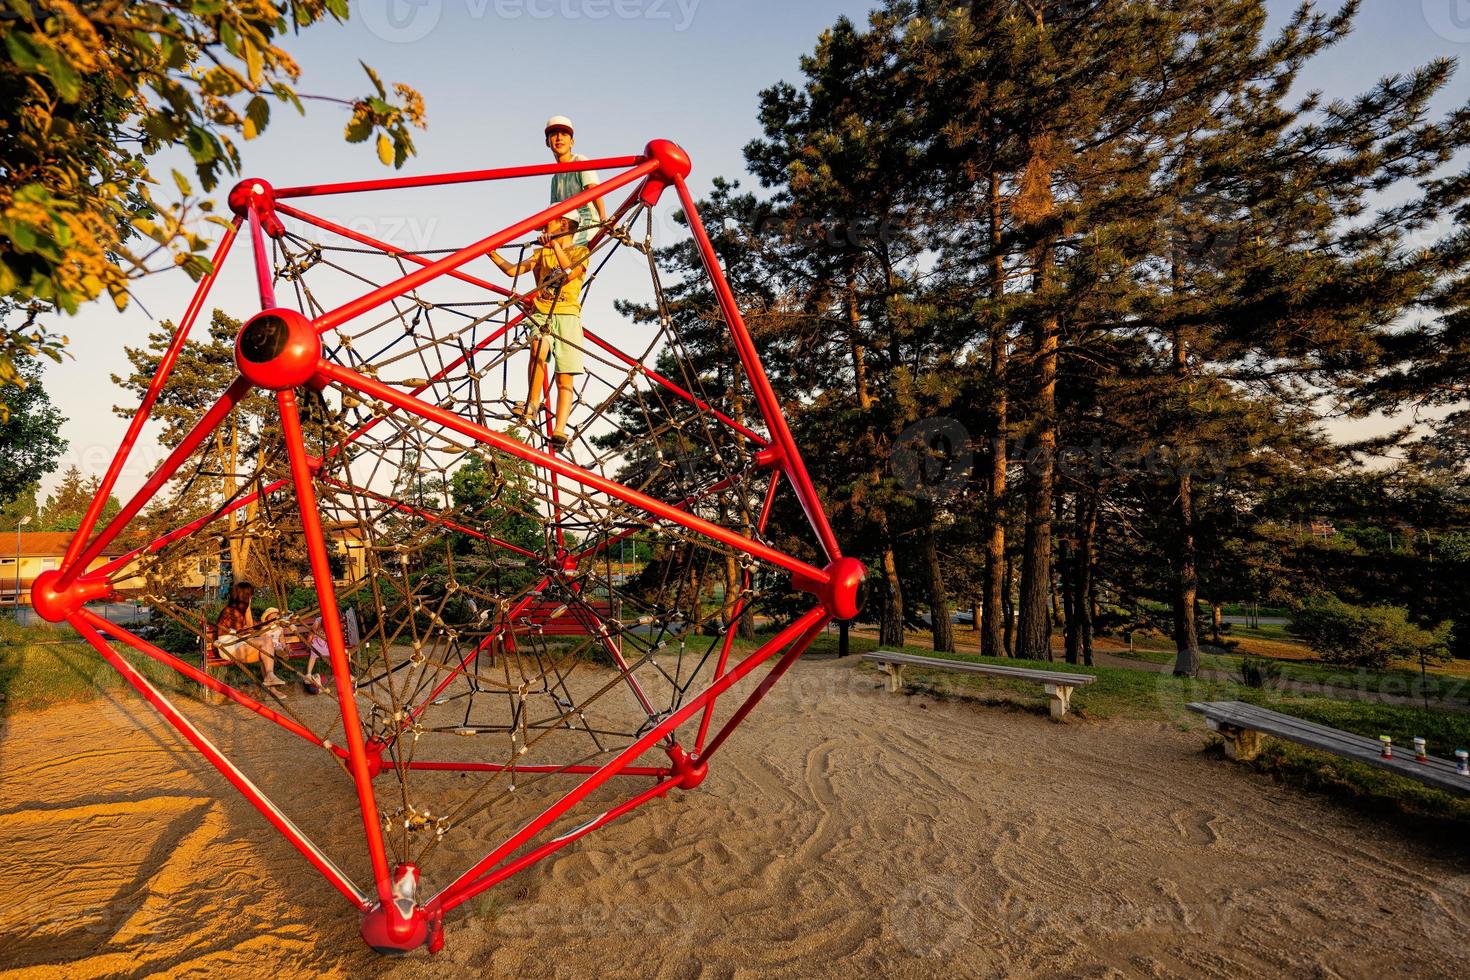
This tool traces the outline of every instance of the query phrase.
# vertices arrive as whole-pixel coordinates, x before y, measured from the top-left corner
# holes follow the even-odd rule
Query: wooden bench
[[[1453,761],[1432,756],[1425,762],[1416,761],[1412,745],[1394,745],[1392,759],[1383,758],[1381,741],[1349,733],[1239,701],[1189,703],[1188,709],[1203,715],[1209,728],[1224,737],[1226,757],[1243,761],[1255,758],[1261,751],[1263,735],[1269,735],[1407,776],[1434,787],[1460,793],[1470,792],[1470,776],[1458,774]]]
[[[902,671],[906,667],[963,672],[1027,681],[1042,684],[1049,698],[1050,715],[1054,719],[1062,719],[1070,707],[1070,699],[1075,688],[1095,683],[1095,675],[1062,673],[1047,670],[927,657],[886,651],[878,651],[863,655],[862,659],[876,663],[888,676],[888,687],[891,692],[900,692],[903,686]]]
[[[585,621],[589,613],[608,626],[611,633],[616,633],[616,623],[620,615],[620,603],[616,605],[604,600],[584,600],[574,605],[553,600],[542,600],[528,607],[511,625],[518,630],[529,626],[534,632],[549,636],[585,636],[591,633]]]

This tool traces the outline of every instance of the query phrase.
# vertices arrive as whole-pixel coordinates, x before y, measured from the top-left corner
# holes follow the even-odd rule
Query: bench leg
[[[202,684],[200,684],[200,697],[202,702],[211,706],[218,706],[223,704],[226,700],[225,696]],[[206,662],[203,666],[203,673],[212,678],[218,680],[222,679],[227,669],[225,665],[214,665]]]
[[[1070,699],[1074,688],[1067,686],[1048,683],[1044,686],[1049,699],[1050,717],[1054,720],[1059,720],[1064,717],[1070,706]]]
[[[1259,731],[1244,729],[1224,723],[1207,720],[1208,727],[1222,736],[1224,743],[1224,748],[1227,758],[1238,761],[1251,761],[1259,755],[1262,749],[1262,736]]]
[[[888,677],[887,683],[888,691],[892,693],[901,693],[903,686],[902,673],[904,665],[883,663],[878,666]]]

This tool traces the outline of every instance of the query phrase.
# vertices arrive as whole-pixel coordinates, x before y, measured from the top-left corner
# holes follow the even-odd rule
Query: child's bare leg
[[[574,399],[574,375],[568,374],[556,374],[557,395],[556,406],[556,416],[554,433],[564,435]]]
[[[528,369],[528,385],[527,410],[528,414],[534,416],[542,404],[542,390],[550,347],[550,338],[539,334],[533,346],[531,363]]]

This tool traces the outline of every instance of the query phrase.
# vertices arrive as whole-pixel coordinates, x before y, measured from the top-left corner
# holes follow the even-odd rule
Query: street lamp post
[[[23,515],[18,521],[16,529],[16,557],[14,577],[14,594],[15,618],[18,624],[20,619],[21,591],[21,529],[31,522],[31,515]]]

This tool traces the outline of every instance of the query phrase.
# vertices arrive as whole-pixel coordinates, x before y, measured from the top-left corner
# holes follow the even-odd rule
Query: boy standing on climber
[[[588,157],[572,152],[575,141],[572,121],[566,116],[554,116],[545,124],[545,142],[558,163],[565,163],[587,161]],[[550,204],[557,204],[599,184],[601,179],[596,171],[586,170],[552,174]],[[586,246],[596,229],[606,220],[604,200],[600,196],[593,203],[585,205],[574,215],[568,215],[578,223],[578,231],[573,243],[580,246]]]
[[[503,272],[513,278],[534,271],[536,289],[533,312],[527,318],[532,334],[532,355],[528,373],[528,399],[517,407],[515,414],[528,427],[532,426],[541,405],[541,394],[549,357],[555,359],[555,383],[557,390],[554,427],[550,443],[557,449],[564,448],[569,441],[566,428],[574,396],[574,377],[583,373],[583,335],[580,300],[589,249],[574,243],[579,223],[563,216],[549,220],[539,240],[540,246],[533,257],[514,265],[492,250],[489,257]]]

